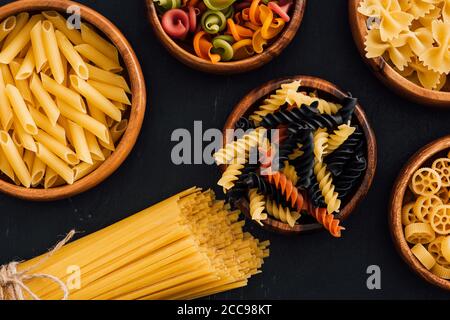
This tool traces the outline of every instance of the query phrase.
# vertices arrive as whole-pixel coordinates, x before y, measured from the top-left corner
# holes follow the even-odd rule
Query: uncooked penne
[[[127,105],[131,105],[131,103],[124,89],[123,89],[119,87],[104,83],[92,80],[88,80],[88,83],[96,89],[105,97],[111,100],[122,103]]]
[[[52,169],[60,176],[69,184],[73,184],[74,180],[74,174],[72,169],[62,160],[50,151],[41,143],[37,143],[37,149],[36,156],[48,166]]]
[[[61,56],[58,46],[53,25],[50,21],[47,20],[42,23],[42,37],[45,50],[46,56],[49,57],[48,62],[54,78],[56,82],[60,84],[63,83],[65,77],[64,68],[62,63]]]
[[[56,125],[58,119],[60,115],[60,112],[55,102],[48,92],[46,91],[39,78],[36,74],[33,74],[32,78],[30,82],[30,88],[34,96],[37,100],[39,104],[42,108],[53,126]]]
[[[108,128],[106,117],[104,113],[98,109],[88,102],[88,104],[89,114],[96,120],[102,124],[107,128]],[[111,133],[108,129],[107,132],[107,141],[101,140],[100,138],[99,142],[103,147],[111,151],[115,151],[115,147],[112,138]]]
[[[35,68],[35,64],[34,55],[32,47],[30,47],[16,75],[15,74],[15,79],[18,80],[23,80],[27,79],[32,75]]]
[[[91,85],[77,76],[73,75],[70,78],[70,82],[75,89],[83,96],[94,106],[116,121],[121,121],[121,111],[110,101],[105,97],[96,89]]]
[[[72,141],[74,147],[78,158],[86,163],[93,164],[92,158],[83,128],[74,122],[69,120],[67,122],[70,134]]]
[[[11,16],[3,20],[3,21],[0,25],[0,41],[3,41],[14,29],[16,27],[17,19],[15,16]]]
[[[44,188],[47,189],[53,187],[56,183],[59,177],[57,173],[51,168],[46,166],[46,170],[44,182]],[[37,156],[36,158],[38,159]],[[45,163],[44,164],[45,166]]]
[[[19,91],[16,87],[11,85],[7,85],[5,91],[14,112],[18,120],[22,126],[26,133],[33,135],[37,134],[38,129],[24,100]]]
[[[89,79],[94,80],[105,83],[115,86],[119,87],[125,90],[125,92],[131,94],[131,91],[124,77],[114,73],[107,71],[104,70],[92,65],[88,64],[87,65],[89,72]]]
[[[46,132],[65,146],[67,144],[66,137],[65,129],[58,124],[52,125],[52,124],[48,118],[43,114],[37,110],[33,108],[30,108],[29,110],[35,122],[38,127]]]
[[[34,157],[33,165],[31,171],[31,178],[32,178],[31,182],[33,187],[35,187],[41,183],[45,176],[46,170],[46,166],[38,157]]]
[[[26,103],[34,106],[34,102],[28,82],[25,80],[20,80],[16,79],[16,75],[18,74],[22,60],[18,59],[15,59],[9,64],[12,76],[13,76],[15,83],[15,85],[19,91]]]
[[[5,131],[0,131],[0,146],[6,158],[13,169],[15,174],[22,185],[28,188],[31,186],[31,176],[23,160],[21,155],[12,140],[9,134]]]
[[[108,130],[106,126],[88,115],[80,112],[74,109],[70,106],[62,101],[57,100],[58,105],[61,113],[64,117],[76,123],[85,129],[91,132],[101,140],[107,142],[109,141]]]
[[[54,80],[45,74],[41,73],[41,78],[44,89],[48,91],[49,93],[53,95],[58,99],[63,101],[70,105],[70,106],[83,113],[86,113],[86,108],[83,102],[83,100],[80,94],[58,83]]]
[[[12,109],[5,91],[6,87],[4,81],[2,68],[0,68],[0,118],[3,130],[7,131],[11,128],[13,121],[13,114]]]
[[[27,23],[29,20],[29,13],[27,12],[20,12],[16,17],[16,24],[14,28],[8,35],[3,43],[3,48],[4,48],[9,45],[13,39],[15,39],[18,34],[23,28]]]
[[[5,64],[0,64],[0,69],[2,73],[5,86],[8,84],[15,85],[15,82],[11,73],[9,66]]]
[[[42,15],[38,14],[31,17],[31,18],[18,34],[12,39],[10,43],[3,47],[0,53],[0,63],[9,64],[20,52],[28,43],[30,40],[30,32],[36,23],[42,19]]]
[[[41,130],[35,136],[36,141],[42,144],[46,147],[57,156],[63,160],[70,165],[75,165],[80,162],[77,156],[74,151],[54,138],[48,134]]]
[[[36,152],[36,145],[33,136],[26,132],[25,131],[20,122],[16,119],[14,122],[14,132],[19,140],[22,147],[33,152]]]
[[[81,55],[101,68],[107,71],[116,73],[121,71],[124,69],[120,65],[113,60],[103,54],[92,46],[88,44],[82,44],[74,47]]]
[[[35,153],[29,150],[25,150],[23,157],[23,159],[27,168],[31,175],[31,173],[33,164],[35,156]]]
[[[111,132],[111,134],[114,144],[120,139],[126,130],[128,126],[128,121],[129,120],[125,119],[121,121],[112,126],[110,130]]]
[[[56,29],[62,32],[70,41],[76,45],[84,43],[83,42],[80,32],[78,30],[74,29],[69,29],[67,26],[67,21],[62,15],[55,11],[45,11],[41,14],[51,22],[52,22]]]
[[[56,31],[55,33],[59,49],[60,49],[64,56],[75,72],[79,77],[85,80],[89,79],[89,71],[86,64],[65,35],[61,31]]]
[[[78,165],[74,167],[74,180],[77,181],[83,178],[91,173],[99,167],[102,163],[102,161],[94,161],[94,163],[93,164],[89,164],[85,162],[83,162]]]
[[[36,72],[39,73],[48,62],[47,56],[46,55],[42,37],[42,23],[40,20],[32,29],[30,34],[31,38],[32,48],[34,56]]]
[[[106,159],[105,158],[95,135],[90,132],[86,130],[85,133],[86,140],[92,159],[98,161],[103,161]]]
[[[15,177],[14,172],[5,155],[1,147],[0,149],[0,171],[2,172],[13,181],[15,180]]]
[[[119,56],[117,48],[112,44],[106,40],[93,30],[86,24],[82,22],[81,27],[81,35],[83,42],[87,43],[100,52],[104,55],[111,59],[116,63],[119,64]]]

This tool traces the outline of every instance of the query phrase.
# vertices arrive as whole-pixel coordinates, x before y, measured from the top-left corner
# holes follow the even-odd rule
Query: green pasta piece
[[[220,11],[225,15],[225,16],[228,20],[228,18],[232,18],[234,14],[234,7],[232,6],[230,6]]]
[[[236,0],[203,0],[203,1],[208,8],[212,10],[221,10],[226,9],[226,8],[231,6]]]
[[[213,52],[218,54],[221,56],[221,60],[224,61],[228,61],[232,59],[234,55],[234,51],[230,43],[222,38],[216,37],[212,42],[213,48],[214,46]]]
[[[157,8],[164,10],[164,11],[177,8],[181,8],[181,0],[154,0],[154,4],[155,2],[157,6]]]
[[[216,10],[208,10],[202,15],[201,24],[204,31],[210,34],[216,34],[221,31],[223,31],[226,27],[226,19],[225,15],[221,12]]]

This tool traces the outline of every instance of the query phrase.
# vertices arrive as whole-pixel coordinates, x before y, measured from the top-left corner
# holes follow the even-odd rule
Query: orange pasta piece
[[[232,46],[233,50],[234,50],[234,54],[233,58],[236,60],[244,59],[249,57],[253,55],[254,53],[252,43],[252,39],[245,39],[234,43]]]
[[[220,61],[221,58],[219,54],[215,54],[210,51],[213,47],[211,43],[206,38],[207,34],[203,31],[200,31],[194,36],[193,43],[194,50],[197,56],[206,60],[210,60],[212,63],[216,63]]]
[[[278,20],[274,20],[274,16],[272,10],[266,6],[262,5],[258,8],[260,8],[260,17],[263,24],[261,28],[261,34],[262,38],[267,39],[271,39],[278,35],[282,30],[284,26],[285,22],[282,19],[278,18],[276,19]]]
[[[264,46],[267,45],[267,40],[262,37],[261,33],[261,29],[259,29],[253,34],[252,43],[253,48],[256,53],[262,53],[264,50]]]
[[[228,19],[227,22],[228,28],[227,32],[231,34],[235,40],[235,41],[239,41],[245,38],[251,38],[253,35],[253,31],[237,24],[231,19]]]
[[[302,195],[299,191],[294,185],[293,182],[288,179],[283,173],[279,172],[272,172],[270,168],[266,168],[264,172],[265,174],[265,178],[273,185],[279,190],[281,191],[285,198],[290,203],[292,207],[297,209],[300,212],[303,207],[304,199]]]
[[[259,28],[260,30],[260,26],[255,25],[249,21],[246,21],[244,24],[244,26],[254,31],[258,30]]]
[[[249,9],[249,19],[252,23],[256,25],[260,25],[261,23],[260,16],[260,12],[259,8],[260,0],[253,0]]]

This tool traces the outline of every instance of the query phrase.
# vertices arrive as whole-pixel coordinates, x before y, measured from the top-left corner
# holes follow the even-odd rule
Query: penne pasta
[[[5,90],[6,89],[3,76],[3,71],[1,67],[0,70],[0,119],[2,126],[3,130],[7,131],[11,128],[13,121],[13,114],[12,109],[7,96]]]
[[[45,176],[46,172],[46,165],[39,158],[35,156],[34,158],[33,165],[31,171],[31,183],[33,187],[37,186],[41,183]]]
[[[74,180],[74,175],[73,171],[66,163],[51,152],[41,143],[37,143],[37,149],[36,156],[50,168],[53,170],[69,184],[73,184]],[[1,132],[0,134],[0,140],[1,138]]]
[[[101,123],[106,127],[108,128],[106,117],[104,113],[90,104],[88,103],[89,114],[95,119]],[[100,145],[107,149],[107,150],[114,151],[115,147],[111,136],[111,132],[107,129],[107,135],[108,139],[107,142],[104,141],[100,139],[99,141]]]
[[[63,83],[65,77],[64,68],[62,62],[60,53],[57,42],[53,25],[50,21],[47,20],[42,23],[42,37],[46,56],[51,57],[48,61],[53,76],[56,82],[60,84]]]
[[[57,102],[61,113],[64,117],[76,123],[85,129],[91,132],[101,140],[107,142],[109,141],[108,130],[106,126],[92,117],[86,114],[80,112],[74,109],[62,101],[58,100]]]
[[[120,65],[90,45],[88,44],[82,44],[75,47],[75,48],[81,55],[101,68],[107,71],[114,72],[121,72],[123,69]]]
[[[83,43],[80,32],[78,30],[74,29],[69,29],[67,26],[67,21],[62,15],[55,11],[45,11],[41,14],[47,19],[51,22],[52,22],[56,29],[63,33],[73,44],[78,45]]]
[[[112,126],[110,130],[111,131],[111,135],[114,143],[115,145],[123,135],[126,130],[128,126],[128,121],[129,120],[125,119],[121,121]]]
[[[28,43],[30,40],[30,32],[36,23],[42,19],[42,15],[38,14],[31,17],[31,18],[26,24],[14,38],[12,38],[11,42],[3,47],[0,53],[0,63],[9,64],[20,52]]]
[[[36,141],[42,144],[47,148],[53,153],[60,158],[70,165],[75,165],[80,162],[77,156],[74,151],[54,138],[48,134],[41,130],[35,137]]]
[[[14,112],[18,120],[22,126],[26,133],[33,135],[37,134],[38,129],[22,96],[17,88],[11,85],[7,85],[5,91]]]
[[[127,107],[125,104],[115,101],[112,101],[112,102],[119,110],[124,111],[128,108]]]
[[[67,143],[66,138],[66,134],[64,128],[58,124],[53,125],[47,117],[37,110],[33,108],[30,108],[29,110],[38,128],[42,129],[44,131],[50,135],[64,145],[68,144]]]
[[[83,113],[87,112],[82,98],[80,94],[75,91],[68,88],[58,83],[54,80],[45,74],[41,73],[41,78],[44,89],[49,93],[55,96],[58,100],[62,100],[77,110]]]
[[[97,33],[86,24],[82,22],[81,27],[81,35],[83,42],[91,46],[100,52],[104,55],[112,60],[117,64],[119,64],[119,56],[117,48],[112,44],[106,40]]]
[[[78,77],[74,75],[70,76],[70,81],[73,87],[83,96],[94,106],[116,121],[121,121],[121,113],[119,109],[110,101],[105,97],[96,89],[91,85],[85,81]]]
[[[119,87],[125,90],[125,92],[131,94],[131,91],[124,77],[108,71],[99,68],[89,64],[87,64],[87,65],[89,72],[89,79],[94,80],[112,85],[118,87]]]
[[[32,47],[30,47],[15,77],[16,80],[24,80],[28,78],[33,74],[33,70],[35,69],[35,64],[34,55]]]
[[[23,128],[19,121],[16,120],[14,123],[14,130],[15,138],[17,138],[19,142],[20,140],[20,145],[24,148],[33,152],[36,152],[36,145],[32,135],[28,134]]]
[[[0,131],[0,146],[5,156],[13,170],[15,175],[22,185],[28,188],[31,186],[31,176],[23,160],[21,155],[12,140],[9,134],[5,131]]]
[[[88,83],[96,89],[105,97],[116,102],[119,102],[127,105],[131,105],[131,103],[124,89],[114,86],[100,82],[99,82],[92,80],[88,80]]]
[[[34,56],[36,72],[39,73],[44,67],[48,62],[48,59],[46,55],[42,37],[42,22],[40,21],[36,23],[36,24],[33,28],[30,33],[32,48]]]
[[[34,96],[37,100],[39,104],[42,108],[53,126],[55,126],[60,115],[60,112],[55,102],[48,92],[46,91],[39,78],[35,73],[30,82],[30,88]]]
[[[16,79],[16,76],[20,68],[21,62],[23,61],[18,59],[13,61],[9,64],[12,76],[13,76],[15,83],[15,85],[26,102],[28,104],[34,106],[34,101],[27,81],[25,80],[20,80]]]
[[[74,147],[78,158],[86,163],[93,164],[92,158],[90,152],[84,131],[84,129],[73,121],[68,120],[67,123],[70,134],[72,141]]]
[[[46,170],[44,182],[44,188],[47,189],[52,187],[55,186],[56,182],[57,182],[59,177],[57,173],[51,168],[46,166]],[[37,156],[36,159],[39,159]],[[44,164],[45,166],[45,163]]]
[[[5,64],[0,64],[0,69],[2,73],[5,86],[8,84],[15,85],[15,80],[14,80],[10,70],[9,66]]]
[[[0,171],[2,172],[9,178],[13,181],[15,180],[15,177],[14,172],[5,155],[1,147],[0,150]]]
[[[25,150],[23,157],[24,162],[29,172],[31,173],[34,160],[35,156],[35,153],[29,150]]]
[[[3,48],[5,48],[14,39],[27,23],[29,20],[29,13],[27,12],[20,12],[16,17],[16,24],[14,28],[8,35],[3,43]]]
[[[85,131],[86,140],[89,150],[92,159],[96,161],[103,161],[106,159],[105,158],[95,135],[88,131]]]
[[[59,49],[60,49],[67,61],[71,66],[77,75],[82,79],[87,80],[89,77],[89,71],[86,64],[65,35],[57,30],[56,32],[56,37]]]
[[[97,169],[102,163],[101,161],[94,161],[94,163],[93,164],[89,164],[85,162],[80,163],[80,164],[74,167],[74,181],[77,181],[83,178],[91,173]]]
[[[11,16],[2,21],[4,22],[0,23],[0,41],[2,41],[13,31],[16,26],[17,22],[17,18],[15,16]]]

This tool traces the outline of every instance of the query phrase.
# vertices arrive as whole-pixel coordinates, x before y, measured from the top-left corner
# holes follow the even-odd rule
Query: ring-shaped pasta
[[[449,203],[450,199],[450,193],[448,188],[444,187],[443,187],[436,193],[436,197],[437,196],[442,200],[443,204],[445,204]]]
[[[401,219],[402,219],[402,223],[404,226],[417,222],[417,218],[415,214],[414,213],[413,208],[415,204],[414,201],[403,206],[402,210],[402,214]]]
[[[412,223],[414,224],[410,224],[405,227],[405,237],[406,241],[412,244],[423,243],[421,244],[429,243],[435,239],[435,233],[430,224],[426,223]]]
[[[442,254],[446,261],[450,264],[450,236],[446,236],[441,242],[441,250]]]
[[[435,232],[441,235],[449,235],[450,233],[450,205],[441,205],[434,208],[430,217],[430,222],[431,226]]]
[[[443,205],[443,204],[442,200],[438,197],[434,195],[430,195],[432,196],[421,196],[417,198],[413,208],[414,213],[419,221],[428,223],[430,222],[430,218],[433,211],[437,206]]]
[[[417,243],[412,249],[411,247],[411,251],[415,257],[419,260],[426,269],[429,270],[436,264],[436,260],[434,258],[426,249],[421,243]]]
[[[427,248],[430,253],[435,259],[437,263],[443,266],[450,267],[450,262],[446,260],[446,259],[443,254],[442,249],[442,245],[443,241],[445,238],[444,236],[440,236],[436,238],[436,239],[429,243],[428,248]]]
[[[412,190],[416,194],[425,196],[430,195],[437,193],[440,189],[442,185],[440,177],[438,173],[434,170],[430,168],[422,168],[415,172],[412,178],[411,185]]]
[[[439,175],[440,176],[442,181],[441,182],[443,187],[447,187],[450,186],[450,159],[448,158],[439,158],[434,161],[432,165],[432,169],[436,171]]]

